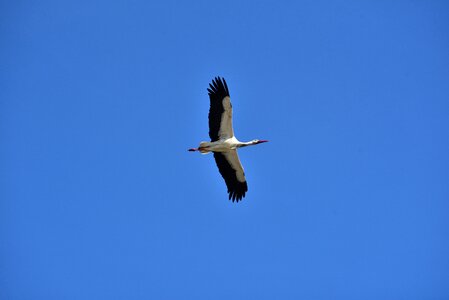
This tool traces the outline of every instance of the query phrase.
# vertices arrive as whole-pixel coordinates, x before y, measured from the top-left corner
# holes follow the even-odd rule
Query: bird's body
[[[243,168],[237,154],[237,149],[243,147],[259,144],[268,141],[264,140],[254,140],[247,142],[242,142],[238,141],[234,134],[232,123],[232,106],[230,99],[229,91],[225,80],[217,76],[208,89],[210,101],[209,122],[209,135],[212,142],[201,142],[198,148],[192,148],[188,151],[198,151],[203,154],[213,152],[215,160],[220,172],[226,183],[230,199],[237,202],[243,198],[248,189]]]
[[[260,143],[262,141],[256,140],[255,140],[248,142],[242,142],[238,141],[236,137],[231,137],[231,138],[220,140],[213,142],[201,142],[198,148],[197,148],[202,154],[206,154],[212,152],[226,152],[231,150],[235,150],[238,148]],[[188,150],[192,151],[192,149]]]

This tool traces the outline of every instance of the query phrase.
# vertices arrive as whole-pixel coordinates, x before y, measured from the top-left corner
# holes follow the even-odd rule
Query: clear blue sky
[[[0,15],[0,299],[9,299],[449,299],[449,3],[445,1],[15,1],[2,3]],[[227,79],[234,107],[234,129],[239,140],[268,139],[270,143],[240,150],[240,157],[245,169],[250,190],[243,202],[237,204],[227,201],[226,187],[211,157],[185,151],[208,138],[207,117],[209,106],[206,87],[217,74]]]

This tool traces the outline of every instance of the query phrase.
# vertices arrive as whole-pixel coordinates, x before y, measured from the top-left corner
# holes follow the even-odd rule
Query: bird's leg
[[[201,146],[197,148],[191,148],[187,150],[193,152],[198,151],[202,153],[200,154],[206,154],[210,152],[210,150],[206,147],[201,147]]]

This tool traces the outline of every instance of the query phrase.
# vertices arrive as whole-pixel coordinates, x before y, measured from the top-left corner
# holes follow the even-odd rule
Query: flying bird
[[[210,99],[209,122],[209,130],[210,142],[201,142],[198,148],[192,148],[187,151],[198,151],[203,154],[213,152],[218,169],[226,184],[230,200],[238,202],[244,198],[248,189],[243,168],[237,153],[238,148],[260,144],[269,141],[256,139],[248,142],[241,142],[234,136],[234,132],[232,124],[232,108],[229,91],[228,87],[224,78],[216,77],[209,86],[208,93]]]

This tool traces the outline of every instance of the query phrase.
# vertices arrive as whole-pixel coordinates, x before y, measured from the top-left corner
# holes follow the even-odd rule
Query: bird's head
[[[268,142],[268,140],[256,140],[258,139],[254,140],[253,141],[254,144],[258,144]]]

